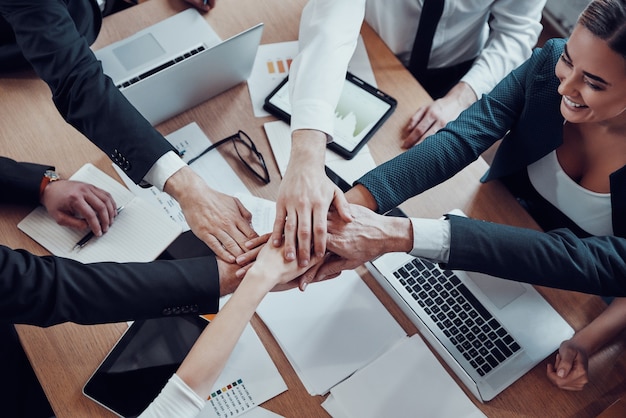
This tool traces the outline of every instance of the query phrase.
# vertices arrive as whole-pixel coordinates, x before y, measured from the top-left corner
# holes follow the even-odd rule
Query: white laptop
[[[190,8],[140,31],[125,39],[93,52],[102,63],[103,70],[132,104],[151,124],[155,125],[215,96],[247,79],[250,75],[262,34],[263,24],[259,24],[222,42],[201,14],[194,9]]]
[[[417,327],[422,336],[426,339],[474,395],[482,402],[490,400],[556,350],[562,341],[570,338],[575,332],[541,295],[530,285],[471,272],[442,270],[428,261],[417,259],[405,253],[388,253],[366,264],[368,269]],[[459,210],[450,212],[462,215]]]

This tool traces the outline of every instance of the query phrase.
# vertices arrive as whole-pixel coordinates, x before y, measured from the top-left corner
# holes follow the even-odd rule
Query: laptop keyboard
[[[116,86],[119,90],[130,86],[159,72],[175,64],[201,52],[207,49],[203,46],[199,46],[179,56],[145,72],[131,79],[117,85]]]
[[[463,355],[480,376],[484,376],[520,349],[520,346],[452,271],[440,269],[429,261],[416,258],[394,272],[395,276],[404,287]]]

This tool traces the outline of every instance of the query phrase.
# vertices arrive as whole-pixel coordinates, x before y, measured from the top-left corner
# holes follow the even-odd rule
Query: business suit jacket
[[[497,140],[504,138],[483,181],[498,179],[521,170],[557,148],[562,142],[562,129],[564,121],[559,109],[561,98],[557,91],[559,81],[554,74],[554,68],[563,50],[565,40],[551,40],[541,49],[535,50],[530,59],[499,83],[490,94],[486,95],[439,132],[406,152],[371,171],[356,182],[365,186],[375,198],[381,213],[449,178],[476,159]],[[479,271],[498,276],[543,285],[605,295],[626,296],[626,226],[623,214],[626,208],[626,169],[622,168],[610,176],[614,236],[578,238],[571,230],[559,229],[543,233],[455,217],[451,217],[451,240],[449,268]]]
[[[136,183],[140,183],[149,169],[166,152],[175,150],[164,137],[151,126],[117,89],[109,77],[103,74],[101,64],[96,59],[89,47],[96,37],[100,29],[102,18],[95,0],[0,0],[0,57],[4,61],[20,63],[20,52],[39,75],[50,86],[54,103],[65,120],[77,129],[102,150]],[[6,65],[0,63],[0,69]]]
[[[215,313],[219,307],[219,273],[215,257],[200,257],[173,261],[161,260],[149,263],[103,263],[83,264],[72,260],[54,256],[39,257],[22,250],[15,250],[0,245],[0,322],[29,324],[47,326],[68,321],[85,324],[126,321],[172,315]],[[44,172],[49,166],[17,162],[0,156],[0,195],[3,203],[38,203],[40,183]]]

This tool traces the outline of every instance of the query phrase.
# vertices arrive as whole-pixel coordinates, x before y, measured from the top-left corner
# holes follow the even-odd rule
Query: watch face
[[[50,179],[50,181],[55,181],[60,179],[60,176],[55,171],[51,170],[47,170],[44,174],[44,176]]]

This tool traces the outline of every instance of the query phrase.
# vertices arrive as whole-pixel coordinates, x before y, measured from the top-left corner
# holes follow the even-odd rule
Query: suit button
[[[184,305],[186,306],[183,306],[181,311],[182,311],[183,314],[188,314],[190,311],[191,310],[189,306],[188,305]]]
[[[199,311],[198,305],[192,305],[191,308],[191,312],[196,313]]]
[[[170,308],[164,308],[162,312],[163,315],[168,316],[172,314],[170,313],[172,313]]]
[[[181,313],[181,309],[180,307],[176,307],[172,309],[172,313],[176,315],[179,315]]]

